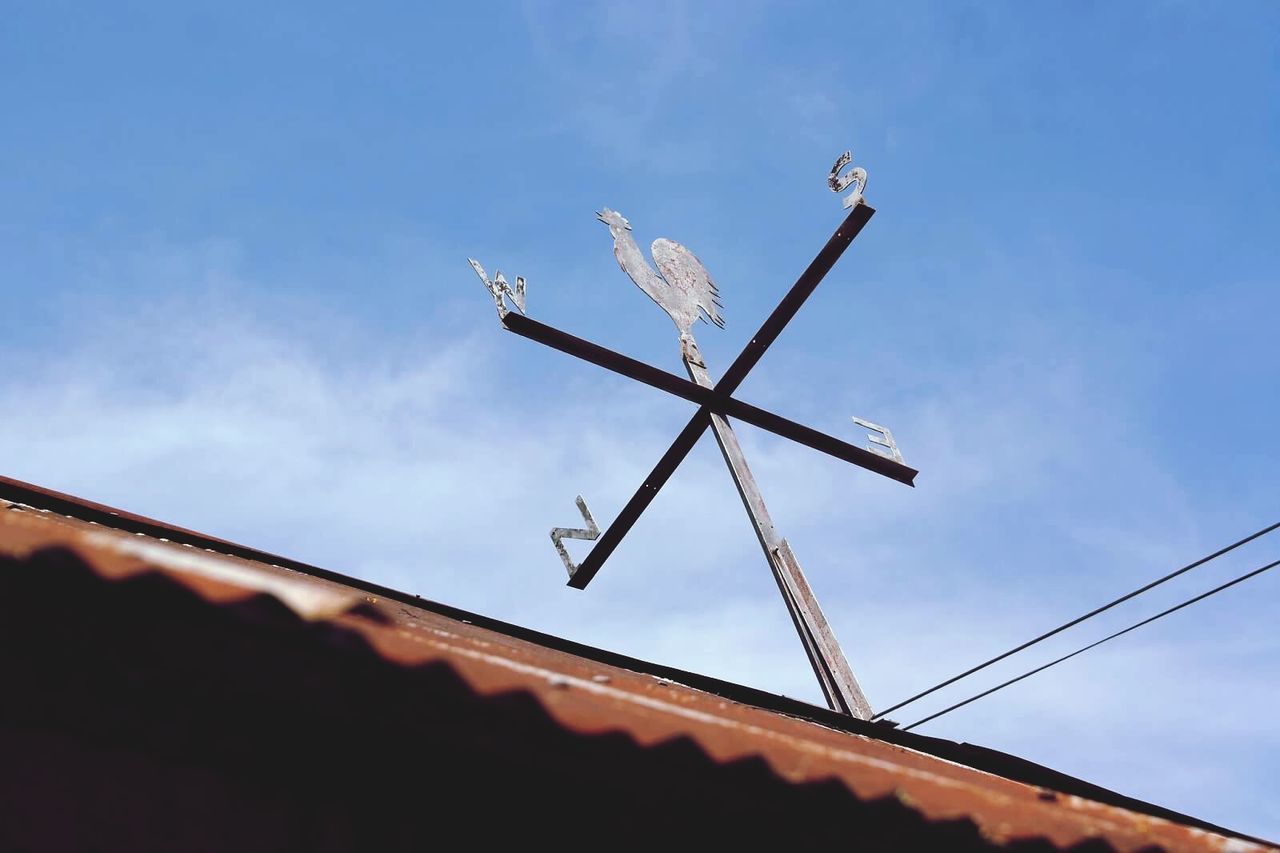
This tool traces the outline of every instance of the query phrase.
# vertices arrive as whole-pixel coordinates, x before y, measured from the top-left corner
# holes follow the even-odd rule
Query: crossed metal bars
[[[699,408],[612,523],[597,540],[593,548],[571,574],[567,585],[584,590],[711,423],[711,415],[730,416],[910,486],[919,472],[902,463],[896,452],[893,457],[854,445],[734,398],[733,394],[876,211],[864,202],[855,204],[850,213],[713,388],[704,386],[559,330],[515,312],[502,312],[501,323],[510,331],[698,404]],[[886,431],[886,441],[872,440],[893,450]]]

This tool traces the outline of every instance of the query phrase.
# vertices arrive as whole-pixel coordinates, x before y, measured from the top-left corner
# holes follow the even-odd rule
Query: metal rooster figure
[[[691,329],[696,320],[708,321],[724,329],[718,289],[697,257],[680,243],[664,238],[656,239],[651,246],[651,252],[658,269],[658,273],[646,262],[632,234],[630,222],[616,211],[606,208],[597,213],[597,218],[608,226],[614,240],[614,254],[620,266],[638,287],[671,317],[680,333],[683,354],[689,355],[694,346]]]
[[[587,528],[553,528],[550,536],[568,571],[571,586],[583,590],[709,426],[716,438],[763,551],[830,708],[866,720],[873,715],[789,544],[776,530],[728,418],[733,417],[910,486],[918,472],[906,466],[889,429],[854,416],[853,422],[869,430],[870,447],[856,446],[737,399],[734,392],[875,212],[863,200],[867,177],[861,167],[842,173],[852,158],[847,151],[836,162],[827,180],[832,192],[855,188],[843,201],[850,213],[718,383],[713,381],[690,330],[699,318],[724,328],[718,290],[703,264],[683,245],[661,237],[650,247],[657,271],[645,259],[624,216],[607,208],[596,214],[613,235],[615,258],[634,283],[669,315],[679,331],[683,361],[690,381],[525,317],[526,282],[519,276],[513,289],[499,271],[492,281],[477,261],[468,261],[493,297],[504,328],[695,403],[699,409],[603,535],[581,496],[575,499]],[[561,541],[568,537],[596,542],[582,564],[575,564]],[[508,298],[520,313],[507,308]]]

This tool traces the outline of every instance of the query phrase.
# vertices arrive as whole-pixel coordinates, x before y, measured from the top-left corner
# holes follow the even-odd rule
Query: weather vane
[[[828,177],[828,187],[837,194],[854,187],[842,204],[850,213],[717,383],[713,381],[691,331],[698,319],[724,327],[718,288],[701,262],[685,246],[663,237],[652,242],[651,251],[656,270],[645,260],[626,218],[607,207],[596,214],[613,236],[615,258],[634,283],[670,316],[679,331],[682,358],[690,381],[526,317],[526,282],[518,276],[513,288],[499,271],[492,280],[476,260],[468,261],[493,297],[503,326],[510,331],[698,404],[698,410],[610,526],[602,534],[582,496],[575,498],[586,528],[553,528],[550,536],[569,574],[569,586],[584,589],[709,426],[713,431],[785,603],[831,709],[862,719],[870,719],[873,713],[850,668],[787,540],[777,532],[728,418],[740,420],[910,486],[918,472],[906,465],[889,429],[856,416],[851,420],[867,430],[870,447],[861,448],[732,397],[735,391],[875,212],[864,200],[868,173],[859,167],[842,172],[853,160],[848,150],[838,158]],[[596,542],[581,564],[575,564],[562,542],[566,537]]]

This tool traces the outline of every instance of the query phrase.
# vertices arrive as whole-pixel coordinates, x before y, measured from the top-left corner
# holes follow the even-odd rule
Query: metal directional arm
[[[806,269],[716,385],[716,393],[726,396],[732,395],[751,370],[781,333],[875,212],[869,205],[862,203],[856,205],[825,246]]]
[[[577,589],[585,589],[588,584],[660,490],[694,446],[709,424],[709,410],[702,406],[685,427],[642,484],[571,576],[568,585]]]
[[[517,334],[703,406],[719,414],[729,416],[907,485],[912,485],[917,471],[895,460],[818,431],[734,398],[719,395],[713,390],[516,313],[508,313],[502,320],[504,327]]]

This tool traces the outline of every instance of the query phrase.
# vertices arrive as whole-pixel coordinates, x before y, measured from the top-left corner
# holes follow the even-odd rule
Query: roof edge
[[[793,698],[717,678],[646,661],[537,631],[354,577],[8,477],[0,476],[0,499],[94,523],[114,529],[146,535],[288,569],[356,589],[381,598],[402,602],[446,617],[592,661],[658,677],[741,703],[900,746],[1011,780],[1083,798],[1230,837],[1266,845],[1272,843],[1179,812],[1127,796],[1022,758],[985,747],[899,730],[892,723],[863,721]]]

